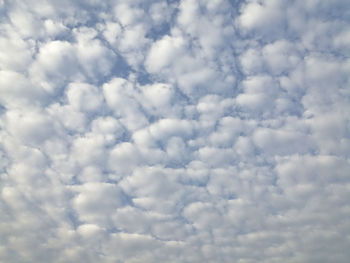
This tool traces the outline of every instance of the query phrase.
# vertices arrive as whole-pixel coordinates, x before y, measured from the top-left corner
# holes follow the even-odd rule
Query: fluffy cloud
[[[347,263],[350,256],[349,252],[350,148],[350,114],[349,87],[350,81],[348,1],[293,1],[261,0],[231,1],[224,0],[138,1],[16,1],[0,1],[0,261],[12,263],[37,262],[225,262]]]

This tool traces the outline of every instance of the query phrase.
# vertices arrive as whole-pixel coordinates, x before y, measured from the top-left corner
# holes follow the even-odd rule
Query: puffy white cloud
[[[67,98],[69,103],[73,108],[74,109],[78,111],[85,111],[89,112],[98,110],[102,103],[103,97],[101,96],[101,92],[95,87],[91,85],[84,83],[70,83],[68,87],[67,88]]]
[[[109,226],[110,222],[110,214],[113,214],[114,210],[124,205],[123,195],[119,187],[114,184],[94,182],[92,183],[87,183],[77,186],[72,187],[77,194],[72,201],[73,202],[73,206],[76,210],[78,214],[78,219],[83,222],[99,224]]]
[[[34,146],[39,145],[54,135],[55,131],[54,123],[49,118],[39,111],[35,110],[25,112],[18,110],[11,111],[7,111],[4,119],[7,130],[13,137],[19,140],[26,145],[30,145]]]
[[[261,50],[252,48],[251,48],[247,50],[240,56],[240,60],[242,67],[243,72],[248,75],[260,73],[264,70],[264,65],[262,57]]]
[[[132,144],[128,142],[118,144],[114,149],[113,148],[110,152],[109,161],[109,165],[111,169],[116,171],[119,174],[126,175],[136,168],[136,167],[140,162],[140,153],[136,147]]]
[[[23,36],[24,37],[36,37],[41,33],[43,24],[42,26],[39,19],[33,14],[32,13],[25,10],[17,9],[18,10],[15,9],[10,12],[9,13],[10,20],[11,22],[14,26],[15,30],[19,32],[19,34]]]
[[[148,121],[141,110],[140,105],[137,100],[136,97],[137,92],[134,88],[133,83],[125,79],[119,78],[114,78],[110,82],[103,84],[103,92],[108,106],[115,114],[128,129],[133,130],[140,128],[147,124]]]
[[[89,28],[83,27],[74,31],[74,34],[77,40],[75,47],[77,58],[86,75],[92,79],[97,78],[105,77],[109,75],[113,65],[115,63],[116,57],[114,53],[111,50],[104,46],[100,40],[96,39],[97,34],[96,30]]]
[[[313,140],[305,134],[299,133],[296,131],[291,132],[291,131],[281,129],[275,130],[264,128],[260,128],[255,131],[253,135],[253,141],[264,153],[266,155],[272,154],[273,155],[290,155],[296,152],[302,154],[315,151],[315,148]]]
[[[1,84],[0,93],[1,97],[0,99],[3,106],[10,108],[14,108],[18,107],[22,105],[45,104],[48,98],[47,94],[44,89],[34,84],[27,78],[22,74],[15,71],[7,70],[0,70],[0,86]]]
[[[120,139],[124,133],[124,129],[120,123],[119,124],[118,120],[110,116],[106,117],[104,117],[96,118],[91,124],[91,129],[93,134],[103,135],[105,143],[114,143],[116,139]]]
[[[180,36],[176,36],[172,37],[167,35],[153,44],[149,54],[146,61],[146,67],[150,73],[154,73],[158,72],[169,65],[172,61],[181,55],[185,48],[185,43],[184,39]]]
[[[82,132],[86,129],[87,120],[86,116],[81,112],[74,110],[73,106],[67,105],[61,105],[57,103],[50,105],[47,110],[48,110],[49,115],[50,115],[63,126],[66,130],[71,131]]]
[[[43,43],[40,47],[39,55],[37,53],[37,58],[31,66],[29,71],[33,80],[34,80],[36,85],[39,85],[49,92],[54,94],[57,93],[57,89],[59,89],[68,81],[77,77],[77,79],[83,78],[78,70],[78,66],[75,55],[75,51],[73,45],[66,41],[61,41],[57,40],[55,41],[51,41],[47,43]]]
[[[349,38],[348,1],[215,0],[147,1],[48,1],[0,1],[0,261],[12,263],[33,262],[263,262],[311,262],[349,262],[349,233],[350,167]]]
[[[257,114],[264,116],[267,116],[273,114],[275,109],[275,100],[277,96],[281,93],[279,89],[278,84],[274,79],[269,76],[263,75],[256,75],[258,76],[251,77],[247,79],[242,82],[242,86],[244,93],[239,94],[236,98],[236,103],[246,111],[250,111],[252,115]]]
[[[243,33],[248,34],[256,34],[256,37],[261,38],[275,39],[284,33],[286,25],[286,13],[287,1],[265,0],[267,1],[248,1],[242,5],[241,9],[241,13],[237,21],[240,29]]]
[[[297,51],[298,51],[298,46],[284,40],[280,40],[273,43],[267,45],[263,48],[262,53],[270,72],[275,75],[277,75],[285,73],[289,70],[294,68],[301,60],[300,56]]]
[[[12,71],[12,70],[21,72],[21,71],[26,69],[30,63],[32,59],[34,43],[31,41],[24,41],[16,32],[11,30],[12,28],[8,27],[2,27],[3,31],[0,37],[0,47],[2,51],[0,57],[0,61],[1,69],[5,71]]]

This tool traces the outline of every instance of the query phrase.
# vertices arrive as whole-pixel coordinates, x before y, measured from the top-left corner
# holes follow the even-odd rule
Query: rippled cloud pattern
[[[350,257],[350,2],[346,0],[180,0],[0,0],[0,262],[9,263],[66,262],[87,263],[207,262],[262,263],[348,263]]]

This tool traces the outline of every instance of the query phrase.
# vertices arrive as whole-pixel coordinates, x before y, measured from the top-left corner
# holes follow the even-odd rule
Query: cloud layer
[[[228,0],[203,1],[191,0],[123,1],[87,1],[4,0],[0,5],[0,261],[11,263],[52,262],[226,262],[347,263],[350,257],[350,175],[350,61],[349,0],[324,1]]]

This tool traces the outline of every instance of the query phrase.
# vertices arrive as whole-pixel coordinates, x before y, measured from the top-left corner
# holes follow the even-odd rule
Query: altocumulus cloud
[[[87,0],[0,0],[0,262],[13,263],[51,262],[55,263],[76,262],[128,263],[135,262],[335,263],[348,263],[350,256],[350,44],[349,1],[259,0],[180,0],[109,0],[105,1]]]

